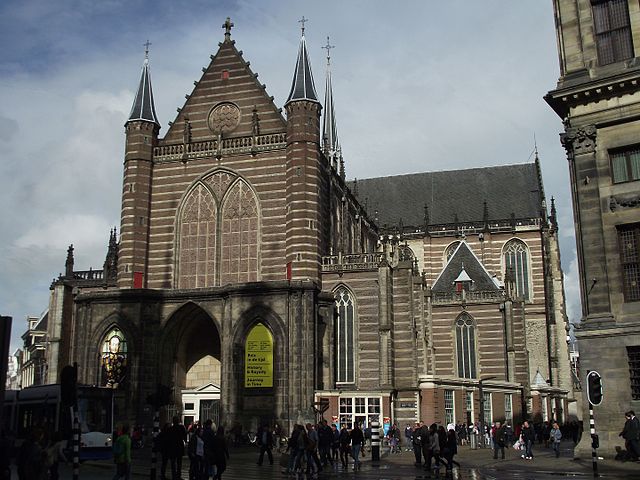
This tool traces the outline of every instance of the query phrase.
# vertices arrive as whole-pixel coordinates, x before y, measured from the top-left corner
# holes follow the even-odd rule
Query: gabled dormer
[[[462,291],[477,291],[498,292],[500,289],[490,274],[469,246],[465,241],[461,241],[458,246],[449,259],[432,286],[432,291],[442,293],[459,293]]]

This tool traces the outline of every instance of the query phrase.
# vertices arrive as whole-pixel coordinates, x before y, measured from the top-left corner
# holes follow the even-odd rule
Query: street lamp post
[[[491,376],[487,377],[484,377],[479,380],[479,384],[478,389],[480,410],[479,415],[480,425],[481,445],[486,448],[485,439],[486,430],[485,426],[484,403],[484,399],[483,382],[489,380],[496,379],[496,376]]]

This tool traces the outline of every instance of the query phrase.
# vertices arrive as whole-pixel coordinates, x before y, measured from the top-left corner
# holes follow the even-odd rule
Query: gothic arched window
[[[460,244],[460,241],[454,241],[445,249],[444,262],[446,264]]]
[[[475,326],[473,320],[468,314],[464,313],[457,318],[455,327],[457,368],[458,377],[465,378],[477,378],[476,357]]]
[[[259,229],[258,202],[252,189],[243,181],[237,181],[229,190],[225,196],[222,209],[221,228],[221,286],[230,283],[252,282],[258,280],[258,261]]]
[[[199,184],[189,193],[184,202],[179,222],[180,233],[178,258],[179,266],[178,288],[201,288],[215,285],[216,253],[217,206],[213,196],[205,185]]]
[[[529,301],[530,297],[530,278],[529,255],[528,247],[520,240],[515,239],[510,241],[504,246],[503,253],[505,274],[510,270],[513,272],[517,296]]]
[[[127,355],[128,351],[126,339],[121,331],[116,327],[110,330],[104,337],[101,347],[101,364],[102,386],[113,388],[117,388],[122,384],[126,377],[127,371]]]
[[[335,299],[337,312],[338,316],[336,330],[336,379],[337,383],[353,383],[355,380],[355,308],[353,299],[351,293],[346,288],[342,287],[335,292]]]

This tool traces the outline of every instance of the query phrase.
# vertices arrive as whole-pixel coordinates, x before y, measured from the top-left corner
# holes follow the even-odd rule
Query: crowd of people
[[[534,448],[552,448],[556,457],[560,457],[560,444],[563,439],[578,443],[581,433],[577,424],[568,424],[561,428],[557,422],[540,422],[533,424],[526,420],[513,428],[509,423],[495,422],[483,428],[477,424],[426,425],[420,422],[405,427],[403,433],[394,422],[383,436],[390,454],[401,453],[403,449],[414,453],[416,466],[438,472],[442,466],[448,474],[459,464],[455,459],[459,446],[469,445],[490,447],[494,459],[505,459],[505,451],[514,447],[523,460],[534,460]],[[323,420],[316,424],[295,424],[288,438],[279,425],[262,424],[251,441],[259,447],[258,466],[262,466],[265,460],[274,464],[273,448],[283,447],[278,450],[283,454],[280,461],[287,473],[317,474],[326,467],[359,470],[371,439],[371,430],[358,424],[338,426]],[[220,480],[226,469],[229,452],[224,428],[215,426],[212,421],[191,424],[188,429],[180,423],[180,417],[174,416],[172,423],[165,424],[153,441],[153,449],[159,456],[160,480],[180,480],[185,453],[189,459],[189,480]],[[34,428],[15,454],[19,480],[58,480],[58,462],[70,460],[65,453],[66,442],[57,435],[47,435],[46,430]],[[123,423],[114,436],[113,455],[116,470],[113,480],[131,478],[131,449],[143,445],[144,430],[137,426],[131,434],[129,425]],[[627,411],[624,428],[620,434],[625,441],[624,460],[638,460],[640,456],[640,421],[633,411]],[[240,444],[241,432],[236,426],[229,432],[232,444]],[[2,469],[8,471],[8,464]]]

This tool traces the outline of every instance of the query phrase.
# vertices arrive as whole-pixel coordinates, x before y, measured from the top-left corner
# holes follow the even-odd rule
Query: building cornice
[[[566,119],[571,108],[578,106],[596,102],[637,92],[640,88],[640,69],[635,69],[623,73],[606,77],[576,83],[550,91],[544,97],[545,100],[557,114],[562,119]],[[585,69],[585,75],[589,74]]]

